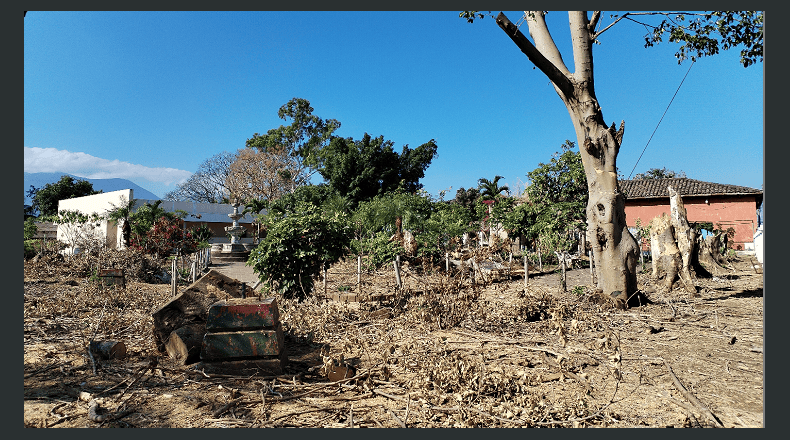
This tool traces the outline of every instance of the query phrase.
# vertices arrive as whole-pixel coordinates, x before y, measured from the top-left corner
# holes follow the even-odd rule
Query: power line
[[[650,137],[646,145],[643,150],[629,175],[628,180],[630,180],[631,176],[642,157],[654,135],[664,118],[669,108],[674,100],[682,85],[690,71],[695,62],[696,61],[692,60],[691,64],[686,74],[680,83],[675,93],[669,103],[657,125]]]

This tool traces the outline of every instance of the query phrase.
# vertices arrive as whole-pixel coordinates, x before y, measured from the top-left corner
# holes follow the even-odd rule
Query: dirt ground
[[[722,277],[698,280],[699,293],[694,297],[683,291],[656,292],[647,274],[639,274],[639,287],[653,303],[622,311],[592,302],[589,268],[568,271],[567,292],[558,291],[558,273],[533,273],[525,290],[523,275],[472,284],[468,277],[404,268],[404,289],[396,290],[393,270],[363,275],[361,297],[374,296],[378,300],[354,302],[314,299],[300,303],[278,299],[290,362],[281,376],[238,377],[208,374],[177,365],[154,348],[151,313],[170,298],[170,284],[152,284],[130,279],[125,288],[101,287],[88,277],[75,276],[68,262],[39,261],[24,264],[24,427],[667,427],[763,427],[763,277],[748,258],[732,261],[732,270]],[[356,291],[355,260],[335,265],[329,272],[328,292]],[[90,359],[85,348],[89,339],[123,341],[128,355],[120,360]],[[325,366],[346,365],[355,376],[335,382],[326,379]]]

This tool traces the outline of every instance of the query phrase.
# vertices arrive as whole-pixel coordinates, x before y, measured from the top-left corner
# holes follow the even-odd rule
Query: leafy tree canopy
[[[293,98],[279,109],[278,116],[284,120],[291,120],[291,124],[268,130],[266,134],[255,133],[246,143],[247,148],[255,148],[261,151],[284,148],[296,162],[296,167],[291,176],[297,185],[303,185],[308,183],[310,178],[320,167],[320,160],[317,153],[332,140],[333,134],[340,126],[340,122],[334,119],[325,120],[312,114],[314,110],[309,101],[301,98]]]
[[[414,149],[404,145],[400,154],[394,150],[392,141],[385,141],[382,135],[374,139],[366,132],[361,140],[355,141],[351,138],[334,138],[319,154],[322,165],[319,172],[333,190],[348,199],[354,208],[361,201],[370,200],[374,197],[400,188],[412,194],[423,187],[419,181],[437,153],[437,145],[433,139]]]
[[[42,188],[39,189],[31,188],[28,194],[32,196],[32,210],[43,216],[53,216],[58,214],[58,202],[61,200],[102,193],[99,191],[95,191],[91,183],[86,180],[74,180],[71,176],[63,175],[59,181],[55,183],[47,184]]]
[[[485,178],[478,179],[478,186],[482,200],[493,200],[504,191],[509,193],[509,189],[507,185],[499,186],[498,182],[505,177],[497,175],[493,180],[489,180]]]
[[[667,170],[665,167],[660,169],[658,168],[652,168],[647,171],[643,173],[636,174],[633,178],[637,180],[646,179],[653,179],[676,178],[686,178],[687,176],[683,171],[677,172],[671,170]]]
[[[588,198],[587,182],[579,151],[573,151],[575,143],[567,139],[562,146],[563,153],[556,153],[549,163],[540,163],[537,169],[527,173],[530,183],[526,190],[533,211],[532,215],[520,213],[525,216],[533,218],[534,223],[529,228],[530,235],[558,250],[563,249],[567,250],[572,241],[568,234],[571,230],[581,230],[585,229],[586,209]]]

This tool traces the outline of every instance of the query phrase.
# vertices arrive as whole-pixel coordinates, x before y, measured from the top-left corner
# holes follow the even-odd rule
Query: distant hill
[[[59,172],[47,173],[30,173],[24,172],[24,203],[29,205],[32,201],[26,194],[31,185],[37,188],[42,188],[47,184],[56,183],[64,175],[68,175],[77,180],[88,180],[93,186],[94,190],[108,192],[126,189],[133,189],[135,199],[160,199],[160,197],[132,182],[128,180],[119,178],[105,179],[92,179],[80,177],[66,173]]]

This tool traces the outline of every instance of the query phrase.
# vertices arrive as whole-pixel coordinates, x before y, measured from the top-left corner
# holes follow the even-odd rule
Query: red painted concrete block
[[[208,311],[206,327],[207,332],[215,332],[262,329],[273,329],[279,322],[279,314],[276,299],[272,298],[261,300],[247,298],[249,299],[232,299],[220,301],[211,305]]]

